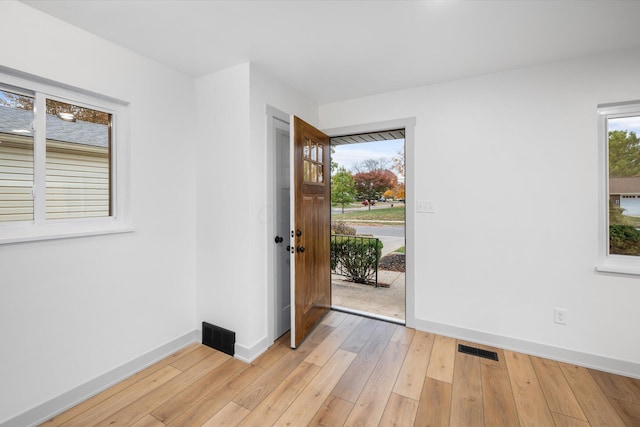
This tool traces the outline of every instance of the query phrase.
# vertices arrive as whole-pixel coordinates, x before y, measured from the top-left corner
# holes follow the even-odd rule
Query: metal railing
[[[374,237],[332,234],[330,243],[331,251],[331,273],[347,277],[357,283],[361,283],[365,284],[372,283],[378,286],[378,264],[380,259],[382,244],[378,238]]]

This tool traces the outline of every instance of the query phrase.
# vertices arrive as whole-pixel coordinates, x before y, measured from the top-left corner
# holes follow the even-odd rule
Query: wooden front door
[[[291,345],[294,349],[331,308],[330,248],[330,137],[293,115],[291,119],[292,127],[291,137],[292,141],[293,186],[292,199],[292,270],[292,315]]]

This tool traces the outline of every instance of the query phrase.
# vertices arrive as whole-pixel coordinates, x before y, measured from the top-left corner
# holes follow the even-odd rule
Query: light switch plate
[[[435,213],[435,203],[434,201],[426,200],[418,200],[416,203],[416,212],[419,213]]]

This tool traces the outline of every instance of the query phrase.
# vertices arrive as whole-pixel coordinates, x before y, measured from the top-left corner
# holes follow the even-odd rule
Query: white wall
[[[266,140],[266,104],[285,112],[295,114],[313,123],[317,122],[317,107],[312,103],[252,64],[246,63],[197,79],[196,86],[199,136],[198,141],[198,227],[197,231],[198,281],[198,322],[205,321],[236,331],[236,355],[243,360],[251,360],[273,343],[268,340],[268,312],[267,287],[269,282],[267,256],[273,245],[272,236],[268,235],[269,225],[272,221],[267,174],[269,170]]]
[[[130,102],[131,213],[135,229],[134,233],[6,245],[0,247],[0,423],[62,394],[195,330],[195,148],[193,128],[195,124],[194,83],[192,79],[16,2],[1,1],[0,8],[3,23],[0,27],[0,65]]]
[[[415,214],[415,239],[416,315],[418,327],[434,330],[585,364],[640,377],[640,342],[637,338],[640,321],[640,278],[607,275],[594,272],[598,254],[598,166],[596,105],[602,103],[640,99],[640,51],[634,50],[396,92],[320,106],[320,127],[329,128],[415,116],[415,181],[409,184],[418,200],[436,200],[436,214]],[[563,326],[552,323],[554,306],[568,309],[568,324]]]

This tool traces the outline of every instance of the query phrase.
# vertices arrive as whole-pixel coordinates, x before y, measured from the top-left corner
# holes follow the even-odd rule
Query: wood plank
[[[456,339],[446,337],[436,334],[427,371],[427,377],[452,384],[453,380],[456,349]]]
[[[250,366],[240,372],[228,381],[210,390],[203,395],[197,403],[192,405],[177,418],[168,425],[173,426],[183,426],[185,427],[198,426],[206,422],[219,411],[239,393],[241,389],[246,387],[263,373],[264,369],[257,366]]]
[[[236,359],[225,359],[223,362],[207,370],[202,371],[201,377],[195,381],[191,382],[168,399],[166,399],[160,404],[149,410],[154,417],[166,424],[170,423],[177,418],[192,405],[196,403],[210,390],[218,387],[229,381],[242,371],[248,368],[248,365]]]
[[[127,406],[132,402],[143,397],[150,392],[166,383],[182,373],[171,365],[167,365],[156,372],[144,378],[121,392],[116,394],[92,407],[90,411],[84,412],[62,424],[64,426],[82,426],[93,425],[109,416],[115,412]]]
[[[202,425],[202,427],[229,427],[238,425],[251,411],[231,401],[226,405],[215,415]]]
[[[236,403],[250,410],[255,409],[265,397],[269,395],[277,386],[281,382],[293,371],[300,362],[300,355],[294,351],[290,351],[275,364],[264,372],[258,379],[254,381],[246,388],[239,393],[234,399]]]
[[[319,366],[323,366],[333,355],[340,347],[346,339],[355,329],[361,322],[363,318],[358,316],[349,316],[335,328],[333,332],[323,341],[322,345],[317,347],[306,357],[305,361],[309,363],[313,363]]]
[[[368,318],[364,318],[356,328],[343,343],[340,348],[346,351],[349,351],[357,354],[367,342],[373,333],[378,323],[376,320]]]
[[[179,358],[175,360],[170,363],[173,367],[181,371],[185,371],[196,364],[200,362],[207,357],[214,353],[220,353],[215,350],[209,347],[202,345],[200,345],[193,351],[183,357]]]
[[[307,356],[331,334],[335,329],[335,327],[321,324],[316,327],[304,341],[294,351],[303,358]]]
[[[165,427],[165,425],[154,417],[152,415],[148,414],[130,427]]]
[[[622,419],[627,426],[640,426],[640,404],[628,402],[610,398],[609,400],[612,405],[618,414]]]
[[[640,399],[638,399],[634,392],[626,381],[625,377],[618,375],[599,371],[592,369],[587,369],[603,392],[607,397],[618,400],[634,403],[640,403]]]
[[[417,402],[420,398],[429,362],[430,356],[434,341],[436,335],[425,332],[416,332],[410,346],[406,357],[393,390],[397,394],[410,398]]]
[[[509,373],[516,406],[521,426],[532,426],[553,425],[553,419],[546,401],[541,387],[530,359],[527,355],[505,350],[505,358]]]
[[[257,366],[251,365],[246,369],[242,371],[237,374],[223,386],[226,387],[235,389],[238,393],[246,388],[250,384],[262,375],[266,371],[262,368]]]
[[[410,345],[416,330],[411,328],[401,327],[397,327],[390,341],[394,342],[398,342],[406,345]]]
[[[318,411],[308,427],[325,427],[342,426],[351,411],[353,407],[353,404],[337,397],[330,395],[325,401],[321,408]]]
[[[486,426],[503,426],[507,427],[520,425],[511,387],[508,371],[497,364],[481,363],[481,377],[484,413],[484,421]]]
[[[397,426],[397,427],[410,426],[414,425],[418,405],[417,401],[392,392],[390,396],[378,427]]]
[[[415,426],[449,427],[451,405],[452,385],[449,383],[432,379],[427,377],[424,384],[416,415]]]
[[[636,396],[637,399],[640,399],[640,379],[625,377],[625,382],[626,380],[627,384],[632,390]]]
[[[376,425],[380,422],[382,415],[391,393],[404,359],[408,350],[408,346],[395,342],[389,342],[380,359],[355,403],[354,407],[344,425],[346,426],[367,425]]]
[[[552,412],[552,414],[556,427],[590,427],[590,425],[587,421],[570,417],[563,414]]]
[[[181,349],[167,357],[161,360],[120,382],[113,386],[56,416],[42,424],[44,426],[58,426],[84,412],[90,409],[109,398],[125,390],[134,384],[165,367],[174,361],[184,356],[199,347],[202,344],[194,343]]]
[[[593,426],[623,426],[624,424],[619,416],[609,401],[586,368],[576,366],[558,362],[561,369],[564,375],[579,403],[589,423]]]
[[[354,361],[336,385],[332,393],[335,396],[352,403],[356,402],[370,375],[373,371],[389,342],[389,341],[395,330],[395,326],[385,322],[379,322],[374,332],[367,343],[357,355]]]
[[[244,427],[252,426],[259,427],[273,424],[283,413],[315,376],[317,375],[321,368],[316,365],[302,362],[261,402],[241,424]]]
[[[134,423],[149,413],[160,419],[153,411],[162,405],[170,402],[177,397],[181,398],[186,389],[191,385],[202,381],[202,377],[211,372],[221,365],[226,362],[230,364],[236,362],[244,366],[248,365],[230,358],[230,356],[209,348],[208,356],[192,366],[181,374],[175,377],[123,408],[96,424],[96,426],[104,427],[111,426],[128,426]],[[193,395],[187,393],[188,397]],[[199,350],[195,350],[192,354]]]
[[[284,343],[280,342],[273,345],[266,351],[251,363],[254,365],[267,369],[272,366],[286,354],[291,351],[289,343]]]
[[[349,316],[345,313],[333,310],[325,316],[321,322],[321,324],[333,327],[336,327]]]
[[[582,420],[587,421],[586,417],[563,374],[557,362],[537,357],[529,356],[538,378],[550,410],[553,412],[565,415],[569,417]]]
[[[335,386],[338,380],[344,373],[355,358],[356,354],[342,350],[337,350],[308,385],[304,389],[276,422],[274,425],[278,426],[297,425],[307,425],[313,418]]]
[[[450,424],[456,426],[484,426],[484,415],[483,400],[481,382],[481,371],[480,358],[457,352],[455,356],[454,380],[452,390]]]
[[[192,405],[177,418],[167,425],[174,427],[187,427],[200,426],[206,422],[228,404],[235,396],[239,391],[231,387],[226,387],[223,385],[211,390],[207,393],[196,403]]]

